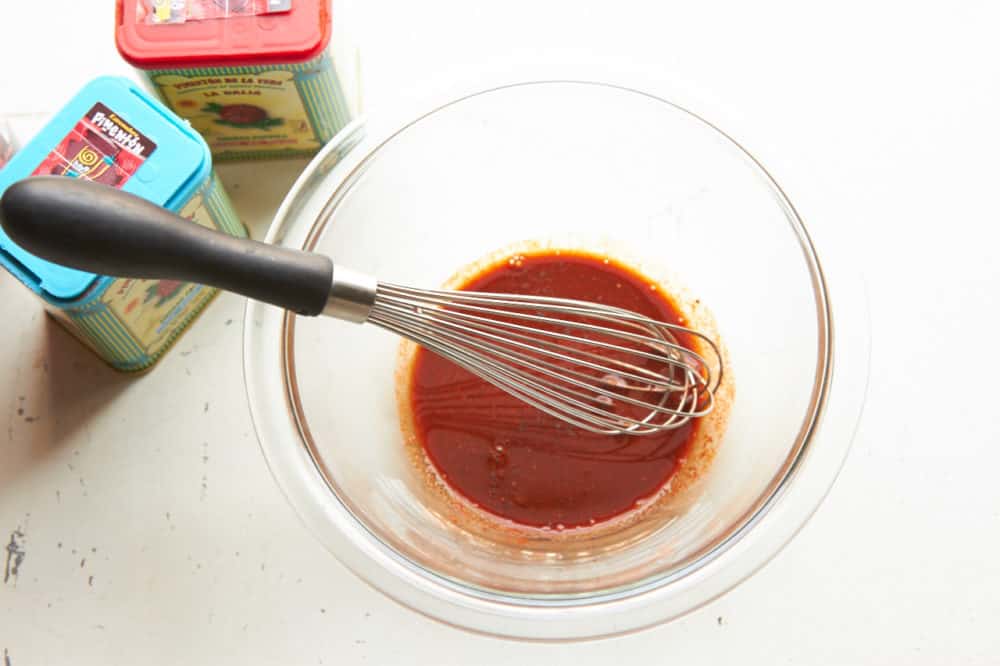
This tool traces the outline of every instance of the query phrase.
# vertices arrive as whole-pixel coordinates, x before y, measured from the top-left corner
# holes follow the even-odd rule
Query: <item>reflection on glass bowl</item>
[[[374,328],[326,319],[298,318],[257,302],[247,306],[245,364],[249,400],[262,449],[280,486],[308,525],[341,561],[385,593],[422,613],[464,628],[507,636],[537,639],[579,638],[621,633],[676,617],[719,595],[755,571],[780,549],[815,509],[839,470],[861,408],[867,373],[867,328],[858,290],[848,278],[838,283],[838,343],[835,347],[831,295],[816,252],[799,216],[768,174],[732,140],[696,116],[657,97],[616,86],[578,82],[536,82],[491,89],[442,106],[402,127],[381,127],[377,120],[351,125],[320,153],[290,193],[269,234],[268,241],[329,254],[334,261],[393,282],[430,287],[442,285],[457,268],[493,249],[531,238],[571,238],[616,248],[645,266],[667,269],[711,307],[738,375],[739,392],[713,464],[697,490],[669,512],[582,540],[509,540],[456,520],[433,497],[407,457],[395,403],[398,339]]]

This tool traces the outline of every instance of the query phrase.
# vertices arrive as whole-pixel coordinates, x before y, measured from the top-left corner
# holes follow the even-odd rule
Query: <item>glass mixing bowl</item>
[[[244,370],[251,409],[264,454],[276,480],[309,527],[341,561],[376,588],[424,614],[464,628],[504,636],[537,639],[572,639],[621,633],[677,617],[726,591],[768,561],[806,521],[832,484],[849,447],[862,406],[867,378],[868,331],[863,292],[853,278],[826,278],[812,241],[793,206],[758,162],[719,129],[673,103],[635,90],[597,83],[554,81],[508,85],[460,98],[400,126],[374,120],[349,126],[315,158],[284,201],[267,241],[328,254],[336,262],[396,283],[436,288],[462,266],[512,242],[557,237],[618,246],[647,264],[666,267],[713,311],[730,356],[737,389],[727,433],[696,497],[679,511],[593,540],[513,542],[454,523],[407,458],[396,407],[397,338],[372,326],[296,316],[258,302],[247,306]],[[837,326],[833,327],[833,294],[837,294]]]

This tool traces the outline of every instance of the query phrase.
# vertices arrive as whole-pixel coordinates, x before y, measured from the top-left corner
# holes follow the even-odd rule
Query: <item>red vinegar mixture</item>
[[[439,475],[449,486],[481,509],[523,525],[559,529],[591,526],[631,510],[643,500],[656,495],[670,479],[693,438],[695,422],[678,429],[641,437],[593,434],[571,426],[524,403],[431,352],[418,348],[413,359],[410,396],[415,435]],[[628,309],[668,323],[684,324],[683,316],[667,294],[644,278],[612,260],[563,252],[524,256],[484,270],[460,287],[464,290],[517,293],[595,301]],[[689,348],[692,341],[681,336],[679,342]]]

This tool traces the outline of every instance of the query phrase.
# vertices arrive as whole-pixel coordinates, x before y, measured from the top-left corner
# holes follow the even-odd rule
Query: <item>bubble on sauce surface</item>
[[[510,462],[508,454],[502,444],[496,444],[490,448],[487,461],[490,471],[491,477],[499,480],[505,477]]]
[[[626,379],[617,374],[611,373],[603,375],[600,379],[600,383],[616,388],[624,389],[630,387]]]
[[[507,261],[507,266],[509,269],[517,271],[523,269],[524,265],[525,259],[524,255],[517,254],[510,257]]]

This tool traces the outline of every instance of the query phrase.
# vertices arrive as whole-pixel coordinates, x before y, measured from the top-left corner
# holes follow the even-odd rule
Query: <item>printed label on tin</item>
[[[157,148],[156,144],[113,111],[98,102],[70,131],[35,170],[31,175],[58,175],[86,179],[121,188]]]
[[[158,74],[153,79],[171,108],[190,122],[193,127],[203,135],[214,153],[224,152],[275,151],[315,151],[321,146],[296,85],[295,75],[292,71],[270,70],[265,72],[189,77],[176,74]]]
[[[196,21],[224,19],[287,12],[292,9],[292,0],[137,0],[137,22],[160,25],[175,24]]]
[[[140,279],[120,278],[112,283],[100,298],[128,332],[132,340],[149,356],[154,356],[171,340],[179,326],[215,292],[196,284],[166,279]],[[202,194],[196,194],[179,212],[180,216],[211,229],[217,228],[207,208]]]

